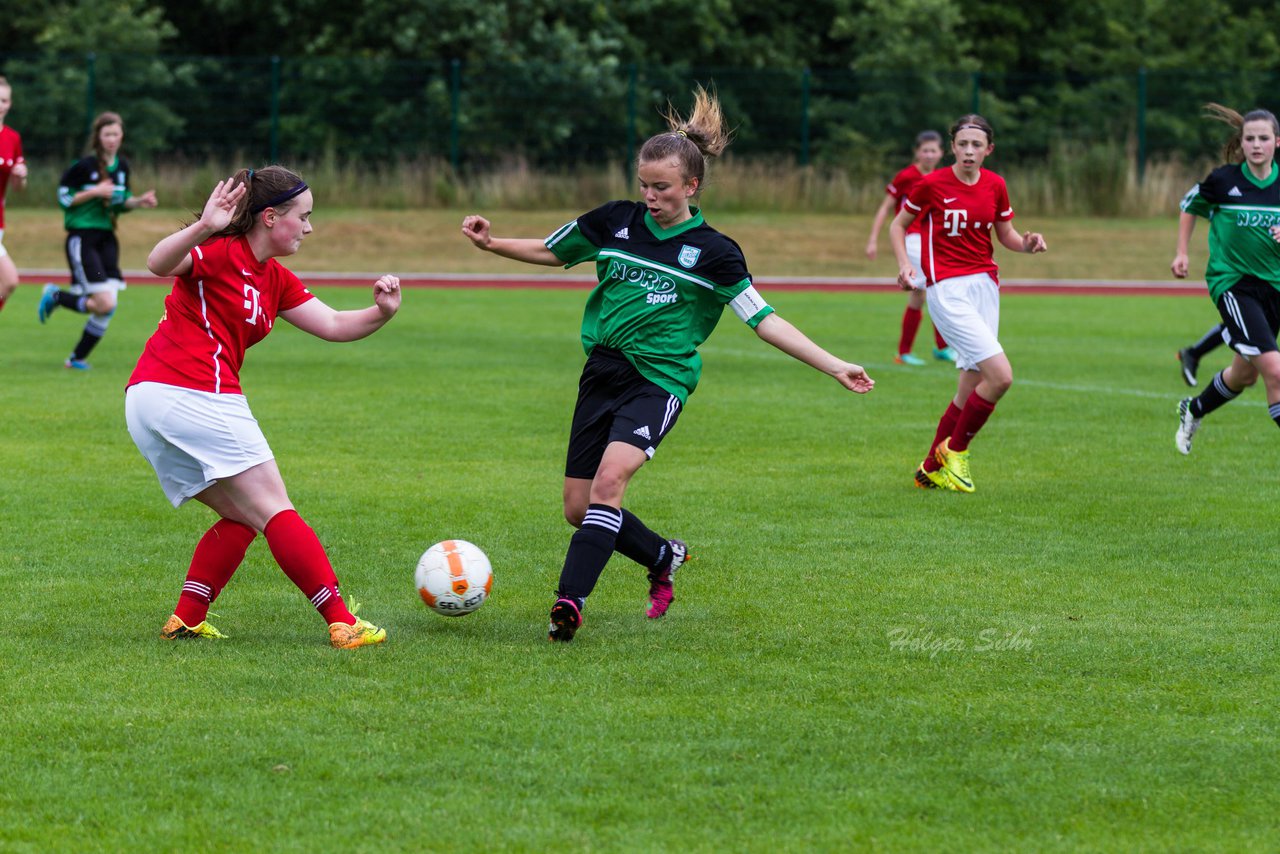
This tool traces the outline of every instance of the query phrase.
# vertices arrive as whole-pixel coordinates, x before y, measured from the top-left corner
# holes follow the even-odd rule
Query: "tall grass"
[[[460,174],[440,159],[397,160],[373,164],[343,160],[330,152],[311,161],[288,163],[322,191],[326,206],[389,209],[476,207],[515,210],[591,208],[604,200],[635,195],[632,168],[616,163],[545,170],[518,158]],[[1208,166],[1175,160],[1150,160],[1140,180],[1132,151],[1119,144],[1083,145],[1066,142],[1054,144],[1044,161],[1007,166],[994,159],[990,165],[1006,178],[1018,211],[1042,215],[1097,216],[1146,216],[1168,213]],[[870,214],[884,197],[884,179],[854,179],[846,169],[830,165],[799,166],[788,160],[728,157],[710,167],[706,191],[719,210]],[[215,181],[249,162],[191,161],[176,157],[157,162],[135,162],[134,189],[155,188],[166,205],[198,209]],[[15,207],[51,204],[63,163],[33,161],[27,193],[10,193],[10,204]]]

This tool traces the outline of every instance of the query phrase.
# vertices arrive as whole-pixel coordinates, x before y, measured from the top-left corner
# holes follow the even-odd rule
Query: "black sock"
[[[85,306],[86,297],[59,290],[57,293],[56,303],[61,306],[70,309],[79,313],[88,313],[87,308]]]
[[[591,593],[600,575],[613,552],[622,522],[621,510],[602,504],[590,504],[580,529],[573,534],[560,577],[558,595],[565,598],[584,599]]]
[[[1278,426],[1280,426],[1280,402],[1269,404],[1269,415]]]
[[[1230,389],[1223,377],[1224,371],[1220,371],[1214,377],[1212,381],[1200,395],[1192,400],[1190,407],[1192,415],[1197,418],[1201,418],[1237,397],[1241,392]]]
[[[622,522],[614,547],[616,551],[649,570],[655,570],[661,568],[671,560],[669,541],[647,528],[642,521],[629,511],[621,508]]]
[[[101,340],[102,336],[94,333],[86,327],[79,342],[76,346],[72,354],[71,358],[76,360],[83,361],[87,359],[89,355],[97,344]]]
[[[1186,350],[1197,360],[1201,359],[1208,353],[1223,343],[1222,334],[1225,328],[1224,324],[1219,324],[1210,330],[1198,341]]]

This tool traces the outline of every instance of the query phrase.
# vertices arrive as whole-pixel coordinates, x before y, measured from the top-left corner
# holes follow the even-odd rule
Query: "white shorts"
[[[924,288],[927,280],[922,271],[921,250],[921,235],[917,233],[907,233],[905,237],[905,246],[909,261],[916,274],[911,281],[912,286],[916,288]]]
[[[127,289],[127,284],[121,279],[108,279],[104,281],[91,283],[72,282],[68,287],[69,292],[77,296],[91,295],[97,293],[111,291],[116,292]]]
[[[273,458],[273,454],[243,395],[209,393],[153,382],[144,382],[130,386],[126,392],[125,411],[128,430],[139,450],[153,467],[168,499],[176,508],[220,479],[232,476]]]
[[[0,228],[0,258],[6,257],[8,253],[7,252],[3,245],[3,240],[4,230]]]
[[[999,287],[989,274],[981,273],[942,280],[927,288],[927,302],[931,319],[946,341],[955,350],[957,367],[963,370],[977,370],[979,363],[1004,351],[998,340],[999,312]]]

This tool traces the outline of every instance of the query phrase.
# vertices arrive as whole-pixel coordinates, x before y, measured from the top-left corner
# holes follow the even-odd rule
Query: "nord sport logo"
[[[606,272],[605,281],[616,280],[620,282],[627,282],[640,285],[651,292],[651,296],[661,294],[665,295],[669,294],[671,298],[662,302],[674,301],[676,297],[676,284],[675,280],[665,275],[661,275],[653,270],[627,264],[617,259],[611,259]]]

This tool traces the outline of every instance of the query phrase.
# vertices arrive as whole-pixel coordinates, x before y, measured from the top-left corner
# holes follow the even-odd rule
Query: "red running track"
[[[1203,282],[1167,280],[1050,280],[1006,279],[1001,286],[1005,294],[1194,296],[1207,298],[1207,289]],[[593,277],[560,274],[523,276],[510,275],[414,273],[399,276],[403,287],[419,288],[466,288],[587,290],[596,283]],[[896,291],[897,287],[892,278],[845,278],[761,277],[755,280],[762,291],[813,291],[817,292],[880,291]],[[299,273],[305,284],[319,286],[358,287],[370,286],[379,274],[321,273]],[[67,283],[66,270],[30,270],[20,273],[20,283],[39,284],[50,281],[62,285]],[[126,279],[131,286],[168,285],[172,279],[159,279],[146,271],[126,270]]]

